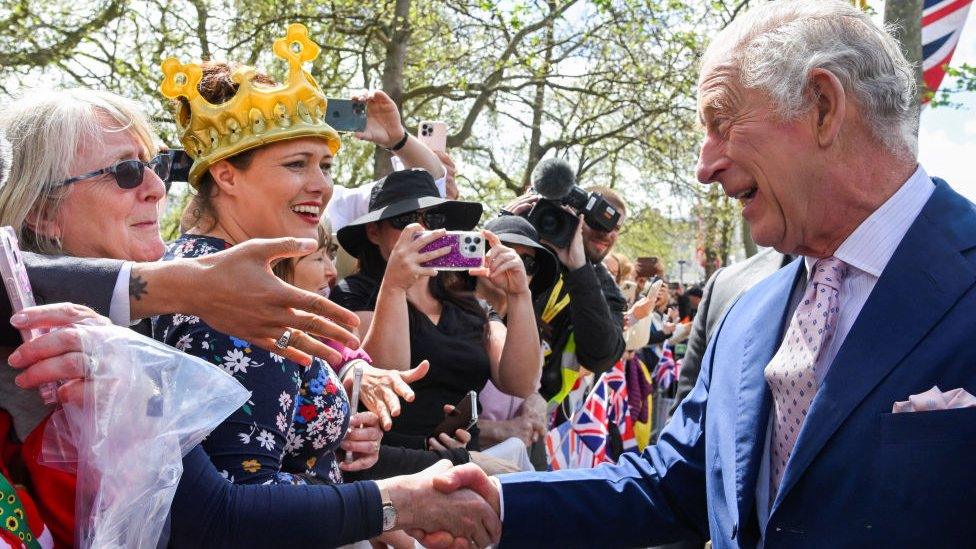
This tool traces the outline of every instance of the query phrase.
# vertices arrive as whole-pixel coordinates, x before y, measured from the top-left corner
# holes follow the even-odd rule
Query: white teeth
[[[321,208],[317,206],[309,205],[296,205],[291,208],[293,212],[304,214],[309,214],[319,216]]]
[[[733,196],[734,199],[739,200],[744,200],[757,189],[755,188],[751,188],[740,192]]]

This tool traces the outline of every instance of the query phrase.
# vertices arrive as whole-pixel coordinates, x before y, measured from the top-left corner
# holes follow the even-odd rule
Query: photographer
[[[567,246],[560,247],[547,240],[547,244],[553,247],[562,266],[561,278],[552,289],[538,297],[535,305],[542,324],[544,362],[540,393],[552,404],[561,402],[572,388],[578,376],[563,371],[577,372],[582,368],[598,374],[608,371],[624,352],[625,344],[622,334],[624,313],[628,304],[602,262],[615,244],[627,209],[619,195],[611,189],[603,187],[591,187],[585,192],[599,194],[621,214],[617,225],[609,232],[594,229],[580,216],[571,240]],[[505,209],[509,213],[526,217],[542,196],[531,194],[518,198]],[[538,190],[546,186],[546,174],[537,169],[533,186]]]

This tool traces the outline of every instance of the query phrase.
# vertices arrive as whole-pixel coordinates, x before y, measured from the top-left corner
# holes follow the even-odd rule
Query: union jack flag
[[[627,390],[624,364],[619,360],[613,369],[600,376],[581,407],[570,420],[551,430],[546,437],[546,445],[552,470],[572,468],[590,468],[607,461],[616,461],[612,452],[608,453],[612,425],[620,437],[623,451],[637,451],[637,445],[627,401]]]
[[[933,93],[938,89],[946,73],[946,69],[952,57],[973,0],[925,0],[921,25],[923,78],[928,92]],[[927,92],[924,102],[929,101],[930,93]]]

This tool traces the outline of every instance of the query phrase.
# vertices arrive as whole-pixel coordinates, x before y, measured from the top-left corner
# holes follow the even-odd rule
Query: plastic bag
[[[41,463],[76,473],[75,542],[76,547],[121,548],[153,548],[159,546],[163,530],[182,470],[182,457],[251,396],[233,377],[212,364],[116,325],[75,324],[80,333],[89,363],[83,406],[66,403],[56,411],[45,431]]]

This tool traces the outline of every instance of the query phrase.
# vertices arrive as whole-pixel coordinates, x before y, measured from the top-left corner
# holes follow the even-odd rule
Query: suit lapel
[[[976,224],[971,204],[953,191],[943,182],[937,180],[937,188],[897,248],[851,329],[823,381],[804,424],[772,509],[774,511],[826,442],[860,403],[917,344],[976,281],[974,267],[958,252],[975,244]]]
[[[791,294],[798,277],[803,274],[802,260],[797,260],[777,272],[750,292],[750,296],[755,296],[758,301],[745,304],[755,312],[741,325],[750,327],[744,341],[736,397],[735,445],[736,489],[739,517],[744,517],[754,502],[757,477],[771,405],[771,396],[764,377],[764,369],[778,349],[784,328],[787,324]]]

